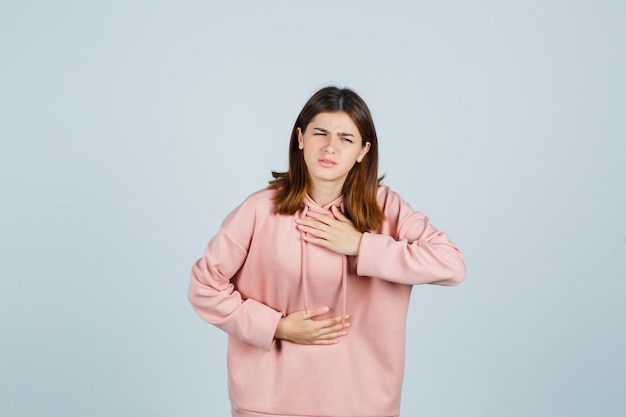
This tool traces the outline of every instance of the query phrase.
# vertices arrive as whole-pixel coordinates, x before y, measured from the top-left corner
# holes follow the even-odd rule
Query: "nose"
[[[325,147],[324,146],[324,151],[327,153],[332,154],[336,153],[336,149],[337,143],[340,139],[338,135],[329,135],[329,138],[327,143]]]

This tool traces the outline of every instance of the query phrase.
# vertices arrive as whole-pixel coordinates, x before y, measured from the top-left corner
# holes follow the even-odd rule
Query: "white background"
[[[225,335],[197,317],[185,299],[190,269],[225,216],[249,194],[265,186],[272,170],[286,169],[288,137],[297,113],[313,91],[330,84],[354,88],[370,104],[377,126],[385,181],[463,248],[468,268],[466,281],[458,288],[416,287],[411,307],[402,417],[625,416],[626,352],[626,168],[625,122],[626,110],[626,5],[620,1],[315,1],[268,1],[263,2],[155,1],[0,1],[0,416],[226,416],[229,412],[225,374]]]

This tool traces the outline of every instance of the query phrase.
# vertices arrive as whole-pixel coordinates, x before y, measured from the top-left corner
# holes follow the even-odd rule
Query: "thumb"
[[[333,205],[331,208],[331,210],[335,218],[341,221],[344,221],[349,219],[343,214],[339,208]]]

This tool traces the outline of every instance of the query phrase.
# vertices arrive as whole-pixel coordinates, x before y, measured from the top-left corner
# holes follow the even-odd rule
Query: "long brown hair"
[[[376,131],[370,111],[363,99],[352,90],[330,86],[317,91],[306,103],[297,118],[292,131],[289,148],[289,167],[287,172],[272,171],[273,179],[268,187],[276,190],[275,201],[277,213],[291,215],[295,213],[302,207],[308,184],[308,173],[302,152],[298,146],[298,127],[304,132],[314,116],[324,112],[344,112],[349,115],[357,127],[362,138],[362,147],[368,141],[371,147],[362,161],[354,165],[348,174],[342,190],[345,215],[353,222],[356,228],[362,232],[374,230],[384,221],[384,215],[377,202],[377,190],[383,178],[378,176],[378,145]]]

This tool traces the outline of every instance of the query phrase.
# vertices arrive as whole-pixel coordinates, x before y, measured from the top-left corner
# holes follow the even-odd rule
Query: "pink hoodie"
[[[193,265],[188,297],[196,312],[205,320],[229,333],[227,360],[230,398],[234,417],[285,417],[304,416],[345,417],[349,416],[380,417],[398,416],[404,367],[406,317],[412,284],[456,285],[464,279],[465,267],[461,252],[450,241],[445,233],[433,227],[422,213],[412,211],[410,206],[385,185],[378,190],[378,202],[386,217],[380,229],[363,234],[358,257],[347,257],[303,241],[294,220],[308,211],[330,214],[331,204],[341,208],[341,198],[321,208],[307,196],[303,209],[293,216],[274,214],[273,191],[266,189],[252,195],[226,217],[219,232],[210,241],[203,257]],[[277,324],[282,315],[324,305],[331,306],[331,311],[318,319],[337,316],[343,312],[351,315],[349,333],[331,346],[301,345],[273,338]]]

